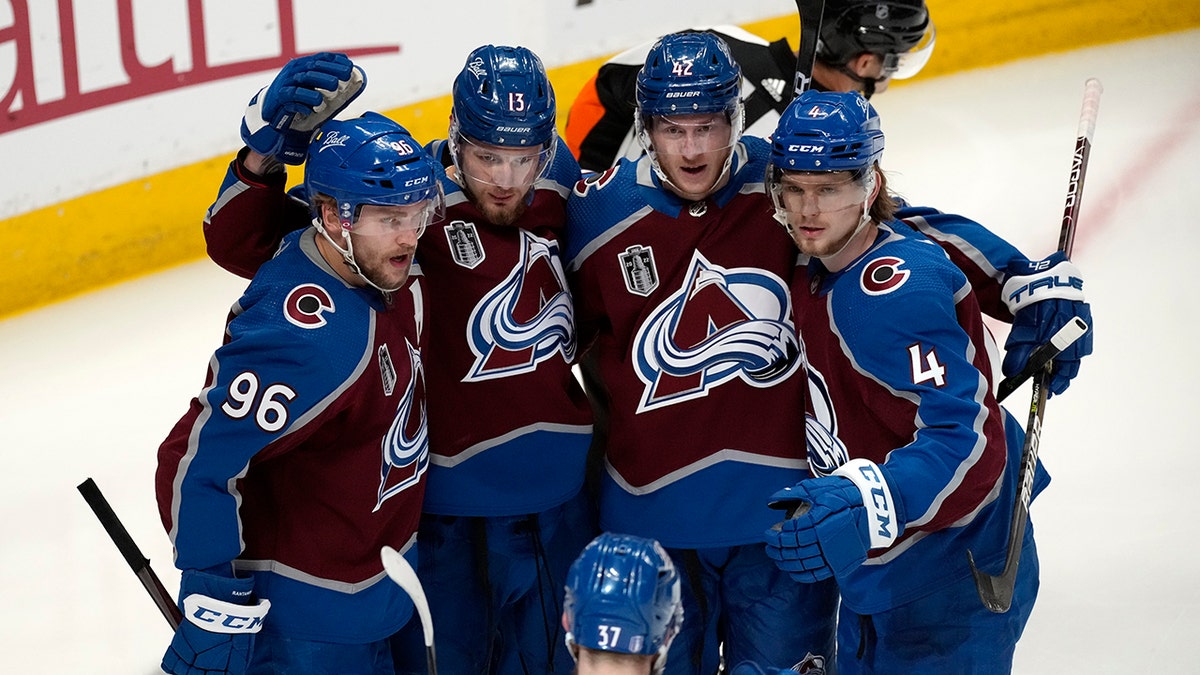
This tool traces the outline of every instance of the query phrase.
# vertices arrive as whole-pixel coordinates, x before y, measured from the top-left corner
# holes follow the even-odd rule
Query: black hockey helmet
[[[864,51],[885,57],[899,55],[918,50],[923,44],[932,42],[934,29],[924,0],[826,0],[818,42],[817,57],[829,65],[842,65]]]

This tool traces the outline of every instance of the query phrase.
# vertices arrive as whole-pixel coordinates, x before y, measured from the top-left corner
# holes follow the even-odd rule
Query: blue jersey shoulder
[[[287,234],[277,256],[263,265],[234,309],[235,315],[227,327],[227,341],[215,354],[219,381],[229,382],[241,373],[250,373],[263,382],[285,383],[298,394],[294,408],[308,408],[333,391],[355,371],[371,338],[373,311],[383,309],[382,299],[377,293],[349,286],[327,267],[316,251],[313,230],[306,229]]]

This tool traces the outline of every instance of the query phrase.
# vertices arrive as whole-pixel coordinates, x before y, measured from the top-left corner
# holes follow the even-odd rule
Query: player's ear
[[[331,200],[321,200],[320,205],[320,211],[323,225],[330,234],[340,234],[342,229],[336,206]]]
[[[873,78],[880,77],[880,73],[882,69],[882,58],[870,52],[862,52],[851,59],[847,64],[847,69],[854,73],[860,78]]]

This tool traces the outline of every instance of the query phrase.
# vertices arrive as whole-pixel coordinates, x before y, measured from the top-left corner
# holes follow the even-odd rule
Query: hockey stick
[[[976,567],[973,555],[968,549],[967,556],[980,598],[987,609],[995,613],[1004,613],[1010,609],[1024,534],[1028,519],[1033,480],[1037,462],[1040,438],[1052,368],[1052,363],[1048,360],[1034,376],[1030,412],[1026,429],[1026,438],[1022,453],[1017,495],[1009,532],[1005,565],[999,576],[987,575]],[[1069,258],[1072,251],[1076,225],[1102,88],[1099,80],[1092,78],[1086,81],[1078,134],[1073,159],[1058,247]]]
[[[1052,336],[1050,340],[1033,350],[1024,368],[1019,372],[1002,380],[998,386],[997,401],[1001,402],[1028,380],[1039,372],[1058,355],[1086,333],[1088,326],[1082,319],[1076,317],[1064,325]]]
[[[800,23],[800,35],[797,53],[797,63],[794,84],[794,95],[798,96],[811,87],[814,65],[825,0],[796,0]]]
[[[125,559],[155,603],[173,630],[177,629],[182,619],[182,614],[175,601],[149,565],[149,559],[144,556],[103,495],[93,479],[88,478],[77,487]]]
[[[420,581],[412,567],[398,551],[388,545],[381,548],[381,558],[386,575],[410,596],[421,621],[426,649],[428,675],[437,675],[437,670],[432,619],[427,599]]]

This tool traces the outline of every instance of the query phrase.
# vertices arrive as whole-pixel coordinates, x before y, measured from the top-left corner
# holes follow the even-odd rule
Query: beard
[[[379,288],[389,292],[402,288],[409,278],[412,264],[412,251],[405,252],[393,250],[385,253],[373,251],[365,255],[359,250],[355,250],[355,260],[362,276]],[[392,264],[393,257],[408,255],[406,262],[402,267]]]
[[[488,203],[480,202],[476,205],[489,223],[500,226],[509,226],[515,223],[528,209],[525,197],[508,206],[501,207]]]

